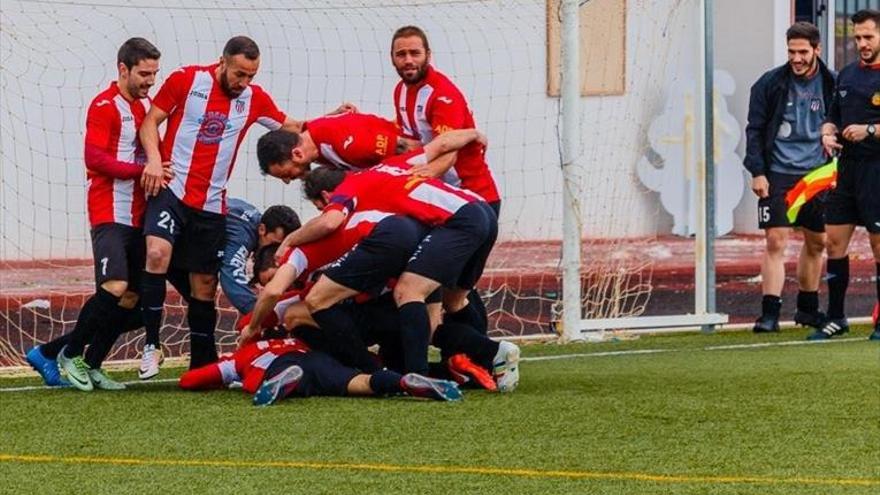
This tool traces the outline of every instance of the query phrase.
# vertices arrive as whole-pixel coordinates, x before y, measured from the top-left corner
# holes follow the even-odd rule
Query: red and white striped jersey
[[[376,210],[407,216],[430,226],[442,225],[464,205],[483,200],[479,196],[469,191],[457,188],[438,179],[414,176],[409,174],[408,169],[415,165],[425,163],[426,157],[423,150],[419,149],[411,152],[389,158],[380,165],[361,172],[348,174],[333,192],[325,211],[337,210],[349,215],[368,210]]]
[[[395,123],[378,116],[369,114],[347,113],[320,117],[304,123],[304,131],[308,131],[319,152],[318,162],[346,170],[357,170],[374,166],[390,155],[394,155],[397,139],[400,135],[399,128]]]
[[[107,89],[97,95],[91,102],[87,111],[85,147],[93,146],[118,161],[143,166],[145,162],[145,156],[138,138],[138,130],[150,106],[149,98],[130,102],[123,97],[114,81]],[[87,168],[87,201],[90,225],[94,227],[106,223],[116,223],[136,227],[142,227],[146,201],[144,193],[138,178],[128,179],[119,179]]]
[[[414,85],[407,85],[401,79],[394,91],[395,109],[398,123],[404,135],[413,136],[426,145],[436,136],[450,130],[476,128],[472,113],[464,96],[450,79],[429,65],[424,80]],[[454,165],[443,178],[445,182],[477,193],[489,203],[498,202],[500,198],[493,176],[485,160],[485,147],[474,141],[459,151]]]
[[[280,128],[287,117],[277,107],[270,95],[253,83],[238,97],[230,98],[223,90],[214,75],[217,64],[206,66],[189,66],[180,68],[171,73],[153,100],[153,104],[169,114],[165,136],[162,145],[163,160],[171,160],[174,176],[169,186],[172,192],[185,204],[193,208],[216,213],[226,214],[226,187],[233,168],[238,149],[249,127],[256,122],[271,130]]]

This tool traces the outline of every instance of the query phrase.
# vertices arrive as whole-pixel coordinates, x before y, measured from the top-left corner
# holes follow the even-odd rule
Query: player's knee
[[[170,257],[171,253],[162,246],[153,246],[148,248],[146,254],[146,269],[152,273],[166,273],[170,262]]]
[[[826,240],[824,235],[818,235],[816,236],[805,236],[803,248],[805,252],[808,256],[815,257],[821,256],[824,250],[825,250]]]
[[[110,293],[115,297],[120,298],[126,293],[128,285],[126,281],[120,280],[111,280],[104,282],[101,286],[102,289]]]
[[[834,235],[827,235],[826,238],[825,247],[830,258],[839,258],[845,256],[848,246],[847,240]]]
[[[204,300],[212,300],[216,294],[217,284],[217,279],[216,275],[210,274],[197,274],[193,273],[191,280],[191,286],[192,296],[197,299]]]
[[[131,309],[135,308],[139,300],[139,296],[137,293],[129,291],[125,291],[122,295],[119,306],[126,309]]]
[[[766,246],[767,254],[771,256],[779,256],[783,254],[786,246],[788,235],[779,229],[771,229],[767,231],[766,240]]]

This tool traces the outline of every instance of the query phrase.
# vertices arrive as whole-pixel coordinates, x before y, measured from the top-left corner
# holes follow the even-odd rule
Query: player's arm
[[[261,331],[261,323],[266,316],[273,310],[277,302],[291,284],[295,281],[298,276],[297,269],[289,263],[285,263],[278,269],[270,282],[266,285],[258,298],[251,316],[251,319],[247,327],[242,330],[238,343],[238,347],[240,348],[247,343],[259,335]]]
[[[294,119],[288,116],[283,123],[281,129],[290,132],[298,133],[302,132],[303,122]]]
[[[821,139],[821,143],[825,152],[829,157],[833,156],[842,149],[842,145],[838,141],[838,134],[840,130],[841,122],[839,92],[835,87],[826,119],[820,129]]]
[[[424,152],[427,163],[423,165],[417,165],[410,169],[410,174],[427,177],[441,177],[454,165],[457,151],[475,141],[483,145],[487,145],[486,137],[476,129],[461,129],[448,131],[436,137],[424,147]]]
[[[141,176],[141,184],[144,188],[148,196],[157,195],[160,189],[165,186],[162,159],[160,150],[159,125],[167,119],[169,114],[154,104],[144,119],[139,130],[139,137],[147,158],[146,165]]]
[[[290,233],[283,241],[277,252],[283,252],[287,247],[298,246],[321,239],[337,230],[342,224],[346,217],[345,212],[339,209],[325,209],[322,214],[311,219],[295,231]]]
[[[246,314],[252,311],[257,298],[253,289],[249,286],[246,271],[246,261],[249,254],[244,246],[237,246],[233,245],[224,250],[224,257],[219,272],[219,279],[222,290],[233,306],[242,314]]]

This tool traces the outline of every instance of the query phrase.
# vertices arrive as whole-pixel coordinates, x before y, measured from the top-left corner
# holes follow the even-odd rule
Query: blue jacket
[[[248,313],[252,311],[256,301],[256,295],[253,290],[248,284],[249,280],[246,269],[249,256],[257,248],[258,236],[257,230],[261,220],[261,212],[254,206],[240,199],[231,198],[227,200],[228,212],[226,219],[226,242],[224,250],[224,255],[219,275],[220,284],[224,293],[234,307],[241,313]]]
[[[774,143],[785,111],[785,104],[794,76],[788,63],[763,74],[751,88],[746,135],[746,153],[743,164],[753,177],[765,175],[769,172]],[[835,85],[835,74],[819,59],[819,69],[823,82],[823,97],[826,110],[830,109]]]

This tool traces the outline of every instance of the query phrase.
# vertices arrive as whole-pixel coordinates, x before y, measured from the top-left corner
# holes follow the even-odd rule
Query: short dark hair
[[[817,48],[821,40],[821,35],[819,29],[811,23],[803,21],[799,21],[794,24],[787,30],[786,35],[787,42],[793,39],[804,39],[808,41],[813,48]]]
[[[415,36],[421,38],[426,52],[431,52],[426,34],[421,28],[411,25],[407,25],[396,30],[392,38],[392,48],[395,41],[400,38]]]
[[[872,9],[862,9],[852,15],[851,20],[853,24],[860,24],[865,22],[869,20],[873,20],[877,28],[880,29],[880,10]]]
[[[286,235],[301,227],[301,223],[299,217],[293,209],[285,205],[273,205],[266,209],[263,213],[260,221],[266,228],[270,232],[274,232],[277,228],[281,227]]]
[[[268,269],[275,267],[275,262],[274,255],[280,243],[275,242],[259,248],[254,254],[253,273],[253,277],[250,282],[250,285],[256,285],[259,281],[259,274]]]
[[[299,144],[300,140],[299,134],[292,132],[279,129],[268,132],[260,137],[257,144],[257,154],[259,166],[261,171],[264,175],[268,173],[268,169],[272,165],[278,164],[290,158],[292,150]]]
[[[310,172],[302,181],[302,185],[303,193],[308,200],[322,199],[321,193],[324,191],[332,192],[345,178],[346,172],[340,169],[336,169],[327,167],[321,167]]]
[[[239,54],[243,55],[249,60],[257,60],[260,56],[260,51],[256,42],[249,37],[241,35],[242,36],[236,36],[228,40],[223,50],[223,57],[231,57]]]
[[[151,43],[145,39],[140,37],[134,37],[125,41],[118,50],[117,57],[117,64],[122,63],[129,70],[143,60],[148,59],[159,59],[161,55],[160,51]]]

